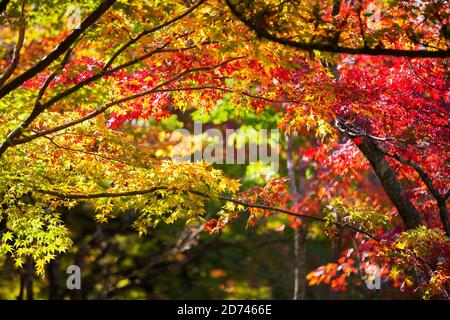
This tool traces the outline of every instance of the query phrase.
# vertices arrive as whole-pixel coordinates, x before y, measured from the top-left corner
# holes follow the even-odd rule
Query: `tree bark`
[[[26,299],[29,300],[33,300],[33,271],[34,273],[33,267],[34,263],[32,259],[28,257],[29,258],[26,258],[25,264],[23,270],[21,270],[20,275],[20,292],[17,298],[17,300],[23,300],[24,298],[24,293],[26,293]]]
[[[307,229],[303,226],[298,226],[294,231],[294,248],[295,252],[294,265],[294,291],[293,300],[305,300],[306,282],[306,239]]]
[[[49,300],[56,300],[60,299],[59,284],[59,265],[58,258],[55,258],[57,259],[51,261],[48,265],[47,269],[48,285],[48,296]]]
[[[306,242],[307,226],[301,225],[294,229],[294,289],[293,300],[305,300],[306,282],[305,278],[306,276],[306,267],[305,263],[306,259]],[[297,202],[301,196],[296,184],[296,177],[293,156],[293,144],[291,135],[286,135],[286,140],[287,144],[286,151],[286,157],[289,180],[291,195],[292,193],[294,202]],[[301,178],[304,174],[304,170],[299,170],[300,182],[303,180]]]
[[[357,144],[361,151],[369,161],[383,188],[399,213],[407,229],[412,229],[417,227],[422,224],[422,221],[418,211],[405,194],[399,182],[395,173],[385,158],[385,154],[380,150],[375,142],[366,137],[361,137],[361,143]]]
[[[438,202],[439,211],[440,217],[443,227],[444,230],[447,236],[450,237],[450,229],[449,222],[448,211],[446,201],[445,199],[439,199]]]

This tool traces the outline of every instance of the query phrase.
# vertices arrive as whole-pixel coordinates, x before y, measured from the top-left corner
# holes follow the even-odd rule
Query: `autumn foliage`
[[[62,4],[55,1],[10,1],[1,11],[0,46],[0,268],[12,263],[19,271],[31,264],[40,278],[48,277],[48,264],[80,247],[67,225],[68,213],[75,219],[77,210],[88,210],[94,223],[104,226],[130,214],[129,226],[144,238],[162,225],[174,228],[177,222],[208,232],[212,242],[229,236],[234,225],[244,216],[248,230],[295,234],[294,259],[299,262],[309,241],[325,240],[332,248],[315,268],[296,267],[296,297],[304,297],[304,286],[328,285],[332,292],[345,292],[351,287],[364,287],[376,265],[384,285],[394,287],[400,296],[430,299],[450,299],[450,233],[448,203],[450,192],[450,121],[449,48],[450,5],[444,1],[373,0],[295,1],[174,0],[133,2],[106,0]],[[266,174],[262,165],[246,164],[245,174],[237,167],[201,162],[178,162],[170,158],[177,142],[172,130],[182,127],[189,129],[198,118],[222,132],[234,127],[279,128],[283,139],[278,143],[280,171]],[[76,29],[63,22],[72,4],[81,8],[80,24]],[[182,260],[191,244],[168,260]]]

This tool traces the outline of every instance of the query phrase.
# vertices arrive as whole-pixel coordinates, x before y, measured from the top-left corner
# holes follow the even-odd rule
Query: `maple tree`
[[[369,162],[389,198],[401,216],[406,229],[413,229],[422,224],[422,213],[426,216],[426,224],[430,227],[441,228],[449,236],[447,200],[448,196],[448,166],[445,158],[440,161],[436,158],[447,152],[448,128],[448,81],[445,76],[448,65],[445,60],[393,58],[392,56],[417,57],[448,57],[448,4],[431,1],[418,4],[405,1],[380,2],[374,1],[348,2],[344,1],[318,2],[302,8],[300,2],[235,2],[227,1],[234,14],[261,37],[296,48],[340,53],[361,53],[369,55],[387,55],[391,57],[350,57],[342,56],[338,59],[324,55],[322,59],[330,73],[332,81],[323,77],[309,85],[303,82],[302,92],[305,101],[312,100],[312,107],[317,107],[318,102],[329,106],[326,113],[316,109],[314,114],[324,117],[328,123],[334,122],[338,130],[346,137],[350,137]],[[438,262],[439,257],[429,258],[434,264],[420,258],[416,259],[417,264],[424,264],[429,277],[435,276],[444,280],[438,285],[446,297],[447,277],[440,274],[449,266]],[[304,110],[294,106],[286,122],[288,129],[304,122]],[[409,170],[398,178],[389,161],[396,161],[397,170]],[[411,192],[402,187],[400,179],[406,179],[412,182]],[[340,170],[347,170],[348,162],[340,160],[336,164]],[[326,96],[316,89],[326,84]],[[315,276],[310,274],[311,284],[316,283]],[[349,274],[356,271],[353,267],[344,272]],[[437,243],[448,243],[445,237]],[[433,48],[433,52],[421,50],[425,48]],[[334,268],[327,273],[337,274]],[[337,184],[333,176],[333,187]],[[426,296],[433,290],[428,288]],[[333,195],[335,188],[329,188]],[[305,200],[301,206],[309,204]]]
[[[419,288],[425,298],[449,298],[450,274],[450,234],[447,203],[450,193],[448,154],[449,128],[448,41],[450,10],[448,3],[436,1],[306,1],[163,1],[152,3],[105,0],[100,2],[82,1],[83,17],[74,29],[59,22],[72,4],[53,1],[4,1],[0,7],[2,48],[0,52],[0,134],[1,256],[12,258],[16,267],[31,263],[42,277],[48,264],[74,244],[60,213],[83,205],[91,208],[98,223],[106,223],[133,209],[137,214],[132,226],[144,237],[150,227],[182,221],[189,225],[201,224],[207,232],[217,233],[230,227],[230,223],[247,213],[249,228],[262,220],[277,219],[276,212],[290,217],[285,224],[295,231],[295,298],[304,298],[304,285],[330,284],[333,291],[345,291],[352,276],[362,273],[366,278],[372,265],[382,265],[381,275],[406,291]],[[199,110],[225,124],[229,121],[266,125],[271,121],[285,133],[282,155],[286,170],[276,179],[264,179],[262,186],[245,187],[212,164],[171,161],[175,142],[170,139],[170,128],[159,125],[176,114],[197,114]],[[316,233],[332,238],[335,260],[305,275],[305,242]],[[206,219],[212,203],[216,208],[216,217]],[[230,106],[228,115],[216,115]]]

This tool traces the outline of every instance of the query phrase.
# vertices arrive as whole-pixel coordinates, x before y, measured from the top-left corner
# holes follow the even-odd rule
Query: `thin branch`
[[[73,30],[70,35],[65,38],[55,49],[35,65],[5,85],[0,90],[0,99],[12,91],[20,86],[26,81],[44,70],[53,62],[66,52],[79,37],[83,33],[91,26],[98,21],[99,18],[114,4],[116,0],[105,0],[80,24],[79,28]]]
[[[88,114],[76,120],[69,122],[65,124],[54,127],[54,128],[42,131],[24,138],[18,139],[10,142],[11,145],[18,145],[26,143],[40,137],[43,137],[53,133],[57,132],[86,121],[93,118],[102,113],[106,111],[110,106],[105,105],[104,107],[100,108],[95,111]]]
[[[40,100],[46,89],[50,83],[57,74],[58,72],[58,68],[53,74],[48,77],[39,92],[32,111],[25,120],[21,122],[19,126],[18,126],[8,134],[4,141],[0,145],[0,158],[7,149],[12,145],[12,141],[21,136],[24,130],[46,109],[40,104]],[[66,63],[70,56],[71,50],[69,50],[64,57],[60,67],[62,69]]]
[[[443,195],[433,186],[433,182],[429,175],[424,171],[420,165],[413,161],[404,159],[403,157],[397,154],[392,154],[385,150],[381,147],[378,148],[381,152],[405,165],[413,167],[420,177],[432,195],[435,199],[438,207],[440,218],[445,232],[450,238],[450,228],[448,215],[448,211],[446,203],[446,199],[445,195]]]
[[[429,83],[421,76],[418,73],[414,68],[410,60],[408,60],[410,66],[410,70],[412,70],[416,77],[424,83],[430,87],[436,90],[442,91],[447,92],[445,91],[450,91],[450,88],[441,88]]]
[[[48,108],[57,102],[63,99],[82,88],[87,85],[103,77],[114,73],[120,70],[133,65],[142,61],[152,56],[157,53],[163,52],[162,50],[171,42],[169,41],[147,53],[146,54],[127,62],[121,65],[105,71],[96,74],[78,83],[72,87],[66,90],[51,98],[46,102],[43,105],[44,108]]]
[[[359,132],[355,130],[346,123],[345,119],[343,119],[339,117],[335,120],[335,125],[338,130],[343,133],[344,133],[353,138],[361,137],[365,137],[378,141],[392,141],[405,142],[403,141],[393,137],[378,137],[366,132]]]
[[[19,30],[18,39],[15,45],[13,53],[13,58],[11,63],[7,69],[4,74],[0,79],[0,88],[1,88],[14,72],[18,65],[20,58],[20,52],[23,46],[25,35],[26,25],[24,15],[25,0],[22,5],[21,14],[19,21],[20,27],[19,25]]]
[[[66,53],[61,63],[57,69],[49,76],[47,78],[42,86],[39,91],[35,102],[35,107],[41,105],[40,101],[46,90],[55,77],[62,71],[64,67],[67,63],[74,48],[70,48]]]
[[[81,118],[56,127],[35,134],[21,139],[12,140],[8,143],[11,145],[16,145],[23,144],[27,142],[31,141],[39,137],[45,136],[49,134],[63,130],[93,118],[101,114],[113,106],[122,103],[142,97],[158,91],[162,87],[166,86],[190,73],[212,70],[220,67],[230,62],[244,58],[242,57],[235,57],[222,62],[214,66],[210,66],[188,69],[178,74],[167,80],[160,83],[151,89],[140,93],[107,103],[102,107],[93,112],[92,112]]]
[[[160,190],[167,190],[167,187],[154,187],[149,189],[132,191],[124,192],[109,192],[89,194],[64,194],[59,192],[47,190],[38,190],[39,193],[50,195],[63,199],[72,200],[82,200],[103,198],[125,197],[130,196],[143,195],[153,193]]]
[[[319,217],[302,214],[278,208],[271,207],[262,205],[246,203],[242,201],[230,198],[220,196],[219,199],[226,201],[228,201],[245,206],[246,207],[256,208],[284,213],[284,214],[300,218],[305,218],[314,220],[322,222],[327,222],[327,220],[323,218]],[[333,222],[333,224],[341,228],[348,228],[356,232],[361,233],[374,240],[378,242],[381,240],[365,231],[347,223],[343,223]]]
[[[200,0],[192,6],[187,10],[178,16],[159,25],[150,29],[142,31],[141,33],[131,39],[125,44],[117,50],[106,64],[103,69],[105,71],[110,67],[118,56],[124,51],[132,45],[136,43],[138,40],[147,35],[155,32],[183,18],[188,15],[192,12],[203,3],[206,1],[204,0]]]
[[[187,87],[173,88],[169,88],[165,89],[155,90],[155,92],[164,92],[187,91],[191,91],[212,90],[221,91],[231,93],[239,94],[244,95],[251,98],[263,100],[272,103],[300,103],[300,101],[296,100],[276,100],[268,98],[263,96],[255,95],[249,93],[245,91],[238,91],[228,88],[219,87],[215,86],[205,85],[206,86]]]
[[[439,192],[433,185],[432,180],[429,175],[425,172],[421,166],[415,162],[411,160],[408,160],[404,158],[398,154],[393,154],[389,152],[383,148],[379,146],[378,146],[381,152],[390,157],[396,160],[402,164],[404,165],[413,167],[429,190],[432,195],[437,199],[441,199],[443,197],[442,196]]]
[[[141,62],[158,53],[177,52],[181,51],[185,51],[196,48],[198,47],[195,45],[178,48],[165,48],[170,44],[171,40],[170,40],[143,55],[134,59],[124,63],[118,66],[107,70],[103,70],[99,73],[95,74],[88,78],[78,83],[72,87],[62,92],[51,98],[46,102],[42,105],[45,109],[49,108],[49,107],[89,84],[105,76],[110,75],[114,73],[123,69]],[[200,44],[209,44],[213,42],[204,42]]]
[[[69,147],[62,146],[56,143],[52,138],[45,136],[43,137],[47,139],[55,146],[55,147],[61,149],[71,152],[76,152],[94,156],[94,157],[98,157],[108,161],[117,162],[126,165],[130,166],[131,164],[118,159],[111,158],[102,154],[87,151],[78,149],[74,149]]]
[[[50,100],[43,104],[37,104],[27,118],[23,121],[14,130],[9,133],[5,139],[0,145],[0,158],[8,148],[13,145],[13,141],[20,137],[25,129],[44,111],[58,101],[68,96],[74,92],[80,89],[86,85],[106,75],[111,74],[121,69],[139,62],[143,60],[160,51],[164,46],[168,45],[170,41],[158,48],[144,55],[105,72],[101,72],[88,78],[63,92],[50,99]],[[101,113],[100,112],[87,119],[89,119]]]
[[[144,60],[157,53],[166,52],[173,52],[187,50],[197,47],[196,46],[192,46],[181,48],[174,48],[164,49],[170,42],[170,41],[144,55],[123,64],[117,67],[96,74],[82,81],[63,92],[55,96],[45,103],[36,105],[32,113],[15,129],[8,135],[4,142],[0,144],[0,155],[1,157],[8,147],[15,144],[13,143],[31,123],[38,115],[58,101],[66,97],[90,83],[94,82],[104,76],[108,75]],[[92,118],[106,110],[100,109],[72,124],[76,124]],[[30,139],[25,138],[20,140],[25,142],[30,141]],[[54,132],[58,131],[61,126],[56,128]],[[39,136],[42,136],[52,132],[47,132]]]
[[[66,194],[54,191],[46,190],[36,190],[40,193],[54,196],[62,199],[73,200],[83,200],[101,198],[117,197],[141,195],[150,194],[162,190],[186,192],[208,199],[211,199],[209,195],[195,190],[177,190],[177,189],[164,186],[157,186],[149,189],[132,191],[120,192],[107,192],[91,194]],[[329,222],[324,218],[302,214],[286,210],[280,208],[272,207],[250,203],[235,199],[223,196],[219,196],[218,198],[223,201],[229,201],[243,206],[249,208],[255,208],[273,211],[304,219],[309,219],[325,223],[325,222]],[[341,228],[349,228],[355,232],[360,233],[380,243],[380,241],[377,237],[365,231],[347,223],[343,223],[333,222],[333,224]]]

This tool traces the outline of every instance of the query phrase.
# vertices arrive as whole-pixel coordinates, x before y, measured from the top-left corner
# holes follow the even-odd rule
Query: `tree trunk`
[[[57,259],[51,261],[48,265],[47,269],[48,285],[48,296],[49,300],[56,300],[60,299],[59,292],[59,265],[58,258],[55,258]]]
[[[366,137],[361,137],[361,143],[357,144],[361,151],[369,161],[383,188],[399,213],[407,229],[412,229],[417,227],[423,223],[417,210],[405,194],[397,178],[395,173],[388,163],[383,152],[379,150],[379,149],[375,142]]]
[[[24,298],[24,293],[26,293],[26,299],[29,300],[33,300],[33,271],[34,273],[33,264],[34,264],[32,259],[28,257],[26,260],[23,270],[21,270],[20,277],[20,292],[17,298],[17,300],[23,300]]]
[[[443,200],[438,200],[438,204],[440,217],[443,227],[444,230],[447,236],[450,237],[450,229],[449,222],[447,205],[445,199],[441,199]]]
[[[294,231],[294,249],[295,253],[294,264],[294,291],[293,300],[305,300],[306,282],[306,239],[307,229],[303,226],[298,226]]]
[[[305,298],[306,283],[305,279],[306,275],[306,267],[305,263],[306,257],[306,242],[307,226],[301,225],[294,229],[294,289],[293,300],[304,300]],[[294,203],[300,200],[301,194],[297,188],[293,156],[293,149],[292,137],[286,134],[286,139],[287,145],[286,152],[287,166],[291,193],[293,196]],[[304,176],[304,170],[299,170],[300,182],[302,175]]]

